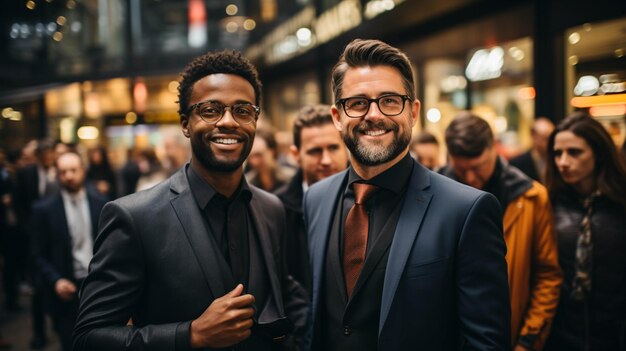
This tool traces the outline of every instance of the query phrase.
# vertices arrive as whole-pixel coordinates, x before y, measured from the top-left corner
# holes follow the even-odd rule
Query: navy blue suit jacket
[[[67,221],[62,197],[60,191],[58,193],[34,202],[31,220],[31,226],[33,242],[32,246],[35,262],[49,293],[51,313],[55,311],[56,303],[60,302],[54,292],[54,285],[58,279],[64,278],[75,282],[72,249],[72,241]],[[92,228],[92,241],[95,241],[100,213],[107,200],[97,194],[87,191],[87,197]]]
[[[415,162],[404,202],[391,246],[385,274],[380,313],[377,349],[382,350],[506,350],[510,349],[510,312],[506,260],[506,248],[502,232],[502,215],[498,202],[492,195],[458,183],[428,170]],[[311,346],[317,315],[320,309],[325,258],[333,215],[346,183],[348,170],[314,184],[304,196],[304,214],[308,232],[313,281],[313,294],[309,322],[309,332],[305,341],[307,349]]]

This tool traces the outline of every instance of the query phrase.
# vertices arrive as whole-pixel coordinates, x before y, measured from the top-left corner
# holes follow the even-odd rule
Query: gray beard
[[[411,135],[398,135],[398,126],[391,130],[394,134],[394,141],[390,146],[380,145],[364,145],[359,142],[358,136],[351,137],[345,133],[343,136],[343,140],[347,147],[350,151],[353,158],[357,160],[361,164],[367,166],[376,166],[391,161],[403,152],[408,146],[411,139]]]

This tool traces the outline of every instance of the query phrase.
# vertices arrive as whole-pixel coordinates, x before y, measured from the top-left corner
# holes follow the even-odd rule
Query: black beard
[[[220,161],[215,158],[209,146],[204,143],[204,140],[197,142],[192,139],[191,144],[192,151],[197,161],[207,170],[222,173],[231,173],[240,168],[248,156],[251,150],[251,144],[248,139],[244,141],[244,149],[240,155],[236,160],[229,162]]]
[[[399,127],[394,123],[390,131],[394,134],[394,142],[381,153],[372,154],[371,150],[359,143],[358,134],[361,129],[368,129],[373,127],[377,127],[381,129],[388,129],[388,127],[383,123],[374,124],[368,121],[364,121],[353,130],[354,136],[352,137],[346,133],[342,135],[344,142],[351,153],[352,157],[365,166],[376,166],[391,161],[403,152],[408,146],[411,139],[411,135],[407,133],[403,135],[398,135]]]

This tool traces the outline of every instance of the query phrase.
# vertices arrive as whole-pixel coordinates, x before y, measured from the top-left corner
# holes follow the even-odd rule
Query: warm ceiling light
[[[125,120],[127,124],[134,124],[137,120],[137,115],[136,113],[131,111],[132,112],[128,112],[125,116]]]
[[[6,118],[10,118],[13,111],[14,110],[10,107],[7,107],[2,110],[2,117]]]
[[[26,7],[30,10],[34,10],[36,6],[36,3],[34,1],[30,0],[26,2]]]
[[[256,22],[252,19],[246,19],[243,24],[243,28],[248,31],[249,31],[253,30],[256,26]]]
[[[523,87],[518,90],[518,96],[520,99],[527,100],[531,100],[535,98],[536,94],[534,87]]]
[[[60,26],[66,25],[65,24],[66,22],[66,18],[63,16],[58,16],[57,21],[56,19],[56,23]]]
[[[97,139],[99,135],[99,131],[96,127],[92,126],[83,126],[78,129],[77,132],[78,137],[83,140],[92,140]]]
[[[69,0],[66,5],[67,8],[71,10],[75,8],[76,6],[76,2],[73,0]]]
[[[236,32],[238,30],[239,26],[236,22],[232,21],[231,21],[226,24],[226,28],[227,32],[232,33]]]
[[[581,38],[579,33],[577,32],[573,32],[573,33],[569,35],[568,40],[572,45],[577,44],[580,40]]]
[[[229,4],[226,8],[226,13],[231,16],[236,15],[238,12],[238,8],[237,6],[233,4]]]
[[[60,42],[63,38],[63,34],[60,32],[58,31],[54,33],[52,37],[54,41]]]

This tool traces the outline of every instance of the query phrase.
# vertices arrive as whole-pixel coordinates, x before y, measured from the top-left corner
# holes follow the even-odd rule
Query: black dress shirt
[[[248,211],[248,206],[252,195],[243,176],[239,186],[231,198],[227,198],[218,192],[202,178],[190,165],[187,169],[187,175],[192,193],[203,214],[209,229],[231,269],[236,281],[248,286],[249,270],[249,235],[248,231],[250,218]]]

